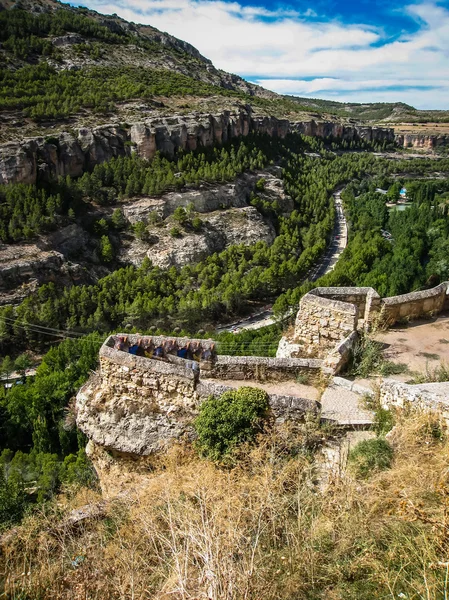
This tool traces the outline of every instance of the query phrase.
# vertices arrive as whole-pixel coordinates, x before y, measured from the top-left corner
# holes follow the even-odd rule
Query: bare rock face
[[[218,114],[203,114],[177,115],[147,120],[130,126],[114,124],[93,128],[81,128],[76,136],[66,132],[47,138],[37,138],[0,145],[0,183],[35,183],[39,181],[53,180],[59,176],[78,176],[85,170],[116,156],[124,156],[136,152],[145,159],[151,159],[158,150],[172,156],[177,149],[189,150],[223,143],[233,138],[255,132],[265,133],[271,136],[285,137],[289,132],[297,132],[313,136],[327,137],[332,136],[349,140],[358,139],[394,141],[393,129],[351,126],[345,126],[332,122],[292,122],[274,117],[253,115],[251,107],[246,105],[235,114],[228,111]]]
[[[14,245],[14,246],[0,244],[0,290],[9,289],[21,283],[27,282],[31,279],[39,279],[40,275],[45,275],[46,279],[51,278],[52,274],[55,278],[65,260],[61,253],[53,251],[46,251],[33,244]]]
[[[276,234],[273,225],[266,221],[254,207],[245,207],[211,213],[204,217],[201,231],[197,232],[182,231],[182,237],[172,237],[168,229],[152,229],[150,239],[151,245],[140,242],[133,242],[122,246],[119,257],[121,261],[139,266],[147,255],[155,266],[166,268],[173,266],[179,267],[201,261],[216,252],[220,252],[231,245],[238,244],[252,245],[259,241],[264,241],[270,245],[274,240]],[[146,246],[146,252],[142,251]]]
[[[432,150],[439,147],[449,146],[449,135],[441,134],[411,134],[397,134],[395,138],[398,145],[405,148],[411,148],[428,150]]]
[[[199,188],[180,192],[170,192],[156,198],[144,198],[134,201],[127,202],[123,207],[123,214],[131,224],[140,221],[148,222],[150,212],[157,212],[160,217],[164,219],[170,216],[179,207],[193,206],[194,211],[201,213],[206,213],[222,209],[227,209],[233,207],[243,207],[247,205],[250,193],[253,189],[256,182],[263,174],[245,173],[233,182],[219,185],[213,184],[201,184]]]

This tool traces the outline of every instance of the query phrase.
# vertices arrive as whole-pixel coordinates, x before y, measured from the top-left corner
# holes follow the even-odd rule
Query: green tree
[[[170,229],[170,235],[175,238],[179,238],[182,237],[182,232],[179,227],[175,226]]]
[[[103,261],[107,263],[112,261],[114,257],[114,253],[112,245],[107,235],[102,235],[100,242],[100,254]]]
[[[142,221],[138,221],[138,222],[134,224],[133,229],[135,234],[137,238],[141,240],[145,240],[147,237],[148,232],[146,224]]]
[[[177,222],[182,226],[186,224],[188,220],[188,216],[185,209],[182,207],[177,207],[174,212],[173,215],[173,219]]]
[[[7,356],[5,356],[1,363],[1,373],[2,379],[6,380],[6,382],[8,382],[10,377],[14,370],[14,362],[8,354]]]
[[[236,390],[228,391],[224,393],[218,398],[211,397],[202,404],[194,425],[198,437],[196,446],[202,454],[214,460],[221,460],[225,458],[230,458],[232,453],[239,444],[253,440],[257,434],[263,430],[267,417],[269,405],[267,392],[259,389],[248,387],[243,387]]]
[[[126,221],[124,217],[123,212],[120,208],[118,208],[113,211],[111,218],[111,221],[116,230],[120,230],[124,228],[126,224]]]
[[[31,359],[28,354],[24,353],[17,357],[14,364],[15,368],[20,375],[25,379],[26,371],[31,368],[32,364],[32,363]]]

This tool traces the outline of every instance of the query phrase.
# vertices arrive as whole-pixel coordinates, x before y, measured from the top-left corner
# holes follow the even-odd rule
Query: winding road
[[[348,229],[346,220],[343,209],[341,198],[342,189],[338,189],[333,195],[336,211],[336,218],[331,242],[325,255],[306,275],[303,281],[313,281],[333,270],[339,258],[347,244]],[[275,323],[273,312],[270,306],[270,308],[225,326],[217,327],[216,331],[219,333],[227,331],[236,333],[243,330],[257,329],[271,325]]]

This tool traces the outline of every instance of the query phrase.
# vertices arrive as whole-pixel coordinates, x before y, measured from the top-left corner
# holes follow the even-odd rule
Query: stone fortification
[[[381,299],[379,295],[372,287],[318,287],[310,291],[312,295],[351,304],[356,306],[358,310],[358,317],[366,323],[368,323],[374,319],[380,311],[381,305]]]
[[[411,293],[382,299],[382,317],[386,324],[391,325],[402,319],[414,319],[431,314],[436,314],[442,311],[446,304],[449,282],[444,282],[439,285],[431,289]]]
[[[258,374],[263,381],[268,378],[271,367],[277,378],[287,378],[303,371],[319,371],[320,361],[298,361],[294,359],[279,360],[254,357],[215,357],[197,362],[167,355],[165,361],[136,356],[114,348],[115,336],[111,336],[100,349],[100,369],[80,390],[76,398],[77,425],[95,445],[116,452],[144,456],[164,448],[176,439],[193,435],[191,424],[201,403],[211,395],[216,396],[230,388],[208,378],[225,379],[230,377],[231,365],[237,365],[245,373],[253,373],[256,380]],[[283,396],[273,394],[268,397],[274,418],[279,422],[288,418],[303,419],[306,412],[319,412],[319,403],[297,397]],[[191,342],[198,342],[203,350],[211,349],[213,340],[191,340],[180,338],[152,337],[152,342],[156,346],[165,342],[176,342],[180,348]],[[129,341],[134,344],[139,336],[130,334]]]
[[[449,426],[449,382],[433,383],[414,385],[407,384],[389,379],[384,379],[380,386],[380,403],[385,409],[396,408],[405,409],[409,408],[440,413],[447,426]]]
[[[381,299],[373,288],[327,288],[319,287],[306,294],[301,300],[293,334],[282,339],[277,353],[278,357],[313,355],[324,359],[325,367],[333,369],[336,374],[346,363],[357,336],[352,334],[361,329],[367,329],[377,322],[390,326],[401,319],[414,319],[437,314],[449,306],[448,294],[449,282],[444,282],[432,289]]]
[[[126,156],[134,152],[146,159],[151,159],[157,151],[172,155],[179,149],[188,150],[223,143],[233,138],[255,132],[282,137],[293,131],[312,136],[341,138],[350,141],[363,139],[369,141],[394,141],[393,129],[352,125],[346,126],[333,122],[317,122],[313,120],[302,122],[292,122],[274,117],[253,115],[251,107],[247,106],[234,113],[228,111],[218,114],[204,114],[176,115],[164,118],[160,117],[127,126],[116,124],[106,125],[93,128],[81,128],[75,134],[63,132],[49,138],[41,137],[0,145],[0,183],[31,183],[54,180],[59,176],[76,177],[98,164],[118,156]]]
[[[305,354],[313,354],[322,357],[340,341],[357,329],[359,314],[357,306],[349,303],[323,297],[310,293],[302,297],[295,327],[294,342],[301,346]]]
[[[245,381],[279,381],[292,379],[301,374],[305,374],[316,378],[320,376],[321,370],[323,366],[323,361],[318,359],[296,358],[274,358],[251,356],[224,356],[218,355],[210,371],[206,371],[202,370],[202,378],[210,378],[227,380],[231,379]]]

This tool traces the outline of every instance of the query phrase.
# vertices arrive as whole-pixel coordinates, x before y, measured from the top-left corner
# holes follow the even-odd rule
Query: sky
[[[278,93],[348,102],[402,102],[424,109],[449,109],[449,1],[351,0],[295,0],[282,2],[264,0],[84,0],[83,5],[106,14],[116,13],[127,20],[152,25],[192,44],[217,67],[243,77]]]

